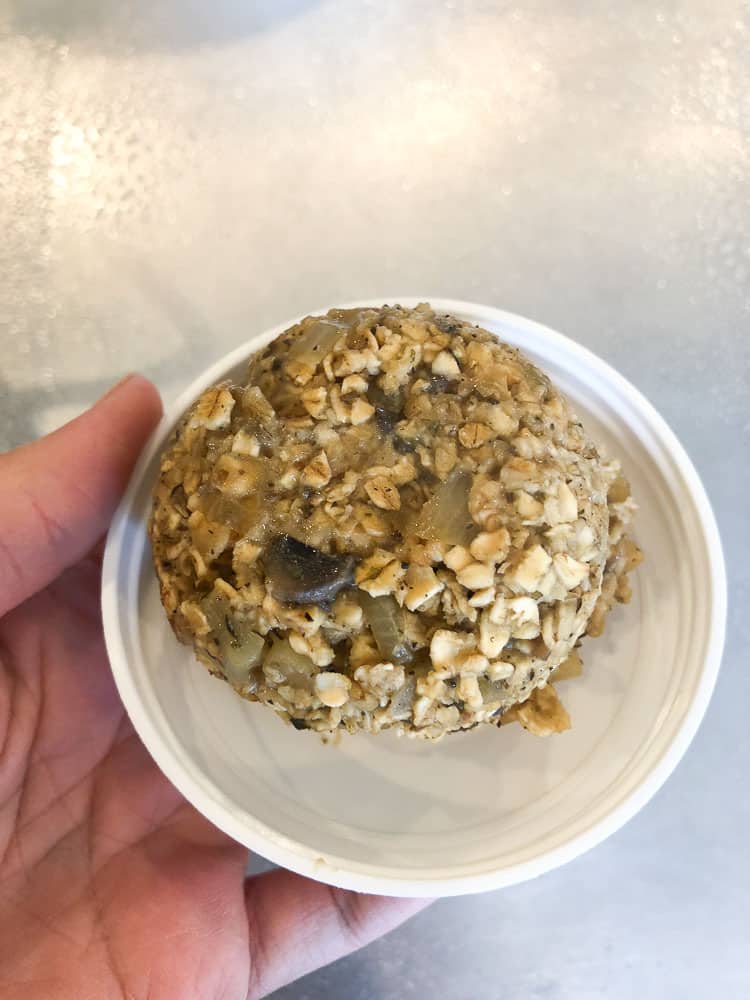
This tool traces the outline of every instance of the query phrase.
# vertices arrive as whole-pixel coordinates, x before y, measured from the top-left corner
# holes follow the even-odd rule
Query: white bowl
[[[160,425],[141,458],[110,530],[104,564],[102,604],[108,652],[120,695],[138,733],[162,771],[195,807],[231,837],[276,863],[334,885],[371,893],[422,896],[454,895],[502,887],[538,875],[576,857],[614,832],[648,801],[681,759],[703,716],[717,676],[724,637],[726,602],[725,568],[716,523],[697,473],[678,441],[654,408],[623,378],[588,351],[559,334],[519,316],[466,302],[432,299],[433,306],[483,326],[521,348],[547,372],[572,401],[591,435],[622,461],[640,507],[635,532],[647,558],[635,575],[633,603],[613,611],[603,637],[583,643],[584,676],[559,686],[574,723],[570,732],[543,741],[513,725],[501,731],[487,726],[431,745],[390,735],[345,737],[339,746],[324,746],[315,735],[287,727],[267,708],[242,701],[225,683],[213,678],[173,636],[160,603],[145,527],[160,453],[175,422],[203,389],[228,376],[242,377],[247,357],[297,320],[261,334],[216,363],[183,394]],[[414,306],[420,299],[387,299],[393,301]]]

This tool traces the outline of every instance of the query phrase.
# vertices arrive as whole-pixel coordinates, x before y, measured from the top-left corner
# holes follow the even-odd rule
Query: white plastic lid
[[[573,722],[572,731],[543,741],[516,727],[484,727],[431,744],[386,735],[344,737],[339,746],[325,746],[316,735],[284,725],[270,709],[242,701],[225,683],[212,677],[173,636],[160,602],[145,527],[160,454],[177,419],[205,387],[226,377],[243,378],[247,356],[298,320],[290,321],[247,342],[215,365],[187,389],[161,423],[140,460],[111,527],[104,562],[102,603],[108,652],[119,692],[136,730],[163,772],[194,806],[237,841],[280,865],[335,885],[366,892],[411,896],[455,895],[506,886],[540,874],[576,857],[614,832],[647,802],[679,762],[702,719],[716,679],[724,640],[726,593],[724,562],[714,517],[697,473],[677,439],[651,405],[628,382],[590,352],[557,333],[521,317],[472,303],[431,299],[436,311],[452,313],[494,332],[532,357],[570,398],[591,436],[622,462],[640,507],[635,532],[646,558],[634,577],[634,601],[610,614],[604,637],[583,644],[584,676],[559,686]],[[403,298],[382,300],[415,306],[421,299]]]

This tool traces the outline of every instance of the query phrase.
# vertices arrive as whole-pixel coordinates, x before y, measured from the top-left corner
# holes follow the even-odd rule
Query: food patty
[[[605,461],[565,399],[533,362],[486,331],[422,305],[338,310],[304,319],[250,358],[244,384],[223,383],[206,391],[180,422],[163,456],[149,529],[164,607],[179,640],[192,646],[199,660],[246,698],[269,706],[299,729],[377,732],[389,728],[428,738],[514,718],[540,734],[567,728],[568,719],[549,681],[554,671],[576,672],[577,646],[584,633],[598,634],[611,604],[629,597],[627,573],[641,558],[627,533],[635,506],[617,461]]]

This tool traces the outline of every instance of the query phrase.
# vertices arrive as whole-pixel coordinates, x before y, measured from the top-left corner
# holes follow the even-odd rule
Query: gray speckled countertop
[[[383,941],[276,994],[280,998],[539,1000],[745,999],[750,993],[747,943],[750,891],[748,765],[750,546],[750,9],[739,0],[567,0],[437,2],[433,0],[212,0],[0,0],[0,444],[7,446],[44,432],[83,408],[119,375],[135,367],[154,377],[168,397],[249,332],[326,302],[398,294],[438,295],[482,301],[532,316],[581,341],[617,367],[656,403],[688,448],[707,484],[725,538],[730,577],[729,640],[721,679],[703,728],[673,778],[634,822],[587,856],[539,881],[480,897],[444,901]]]

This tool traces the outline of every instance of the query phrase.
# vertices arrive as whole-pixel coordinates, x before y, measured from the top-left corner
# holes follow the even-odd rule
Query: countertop
[[[735,0],[452,2],[425,0],[212,0],[0,0],[0,446],[9,446],[43,433],[79,411],[123,373],[137,368],[155,379],[168,399],[210,361],[257,330],[332,301],[413,295],[465,298],[520,312],[563,331],[613,364],[653,401],[679,435],[706,482],[724,538],[730,579],[729,639],[718,689],[693,747],[662,791],[626,828],[587,856],[534,882],[484,896],[443,901],[380,943],[278,992],[278,1000],[441,997],[445,1000],[659,1000],[750,996],[748,957],[750,700],[750,517],[750,10]]]

